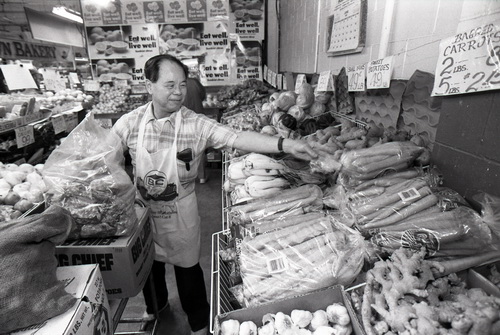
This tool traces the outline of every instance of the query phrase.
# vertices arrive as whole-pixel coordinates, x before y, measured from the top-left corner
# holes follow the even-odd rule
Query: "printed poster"
[[[264,22],[265,15],[264,8],[264,2],[259,0],[246,2],[236,1],[230,1],[230,6],[231,10],[229,16],[231,25],[230,30],[238,35],[243,40],[264,40],[264,33],[265,29]]]
[[[103,24],[103,20],[100,8],[99,8],[94,0],[81,0],[82,14],[82,16],[86,26],[102,26]]]
[[[198,22],[203,21],[207,21],[207,4],[206,0],[187,0],[186,2],[187,14],[188,21],[193,22],[191,21],[196,21]]]
[[[228,1],[226,0],[214,0],[212,1],[208,1],[207,4],[208,17],[208,21],[221,20],[228,20],[229,18],[229,10]]]
[[[122,4],[121,8],[122,10],[123,24],[145,24],[144,8],[141,1],[137,0],[122,0]]]
[[[243,41],[239,43],[235,42],[231,42],[231,82],[241,83],[248,79],[262,80],[262,66],[261,59],[262,52],[260,43],[255,41]]]
[[[180,59],[198,57],[205,55],[205,46],[201,44],[201,37],[204,30],[204,23],[190,23],[188,24],[167,24],[159,26],[160,33],[159,44],[160,49],[159,50],[161,54],[170,54]]]
[[[101,10],[104,25],[112,25],[121,24],[123,23],[122,19],[121,10],[121,3],[119,2],[110,2]]]
[[[487,23],[469,30],[458,33],[454,36],[442,40],[440,44],[439,53],[436,67],[434,84],[432,96],[438,96],[471,93],[488,90],[500,89],[500,22]]]
[[[143,3],[145,22],[148,23],[164,23],[165,21],[165,10],[163,1],[144,1]]]
[[[165,0],[165,10],[166,22],[171,23],[184,23],[188,22],[187,16],[186,5],[187,7],[186,0]]]

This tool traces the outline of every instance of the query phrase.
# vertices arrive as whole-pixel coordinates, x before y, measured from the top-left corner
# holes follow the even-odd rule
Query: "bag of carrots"
[[[482,252],[496,249],[490,229],[477,212],[470,208],[462,206],[448,211],[439,211],[405,219],[391,225],[378,228],[370,231],[372,235],[370,241],[385,251],[391,253],[401,247],[419,251],[423,246],[427,252],[427,257],[448,257],[473,255]]]
[[[352,282],[360,272],[364,263],[365,241],[360,234],[337,221],[332,216],[322,216],[285,227],[281,229],[251,237],[247,236],[241,242],[239,246],[240,253],[238,259],[243,286],[243,293],[247,307],[254,306],[281,299],[310,292],[337,284],[346,285]]]

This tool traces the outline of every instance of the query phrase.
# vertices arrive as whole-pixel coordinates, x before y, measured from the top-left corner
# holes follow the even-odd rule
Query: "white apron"
[[[197,201],[193,186],[186,190],[180,183],[177,167],[177,138],[182,121],[181,112],[177,112],[175,123],[175,137],[173,145],[170,149],[164,149],[150,155],[143,145],[147,117],[151,112],[151,103],[147,108],[139,128],[136,156],[136,177],[135,182],[139,192],[138,196],[149,205],[151,212],[150,218],[153,224],[155,248],[155,260],[183,267],[190,267],[199,262],[200,252],[200,218],[198,214]]]

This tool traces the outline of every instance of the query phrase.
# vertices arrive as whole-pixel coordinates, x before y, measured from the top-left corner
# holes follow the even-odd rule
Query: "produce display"
[[[425,251],[417,252],[402,248],[393,253],[389,260],[376,262],[372,269],[368,271],[360,310],[365,331],[369,335],[394,334],[498,334],[500,330],[500,298],[487,295],[481,288],[467,288],[464,281],[458,277],[453,269],[447,269],[449,262],[431,262],[424,259]]]
[[[243,306],[254,306],[299,294],[309,293],[315,290],[339,284],[344,285],[350,284],[360,272],[363,261],[363,239],[360,234],[340,224],[331,216],[324,216],[311,220],[293,224],[274,231],[254,236],[248,236],[243,239],[239,247],[240,253],[239,257],[244,301]]]
[[[245,321],[241,322],[234,319],[225,320],[220,324],[221,335],[249,335],[254,334],[271,335],[275,334],[284,335],[288,334],[307,335],[350,335],[352,332],[352,327],[351,320],[346,307],[341,303],[333,303],[324,309],[319,309],[311,312],[307,310],[295,309],[288,315],[282,312],[278,312],[274,314],[268,313],[263,316],[261,325],[257,325],[252,321]]]
[[[91,94],[87,94],[80,90],[67,88],[67,89],[53,93],[54,92],[48,91],[43,93],[43,97],[36,99],[41,103],[41,108],[52,109],[52,110],[57,107],[60,111],[69,110],[79,105],[83,104],[88,105],[93,103],[94,98]]]
[[[44,201],[44,194],[48,189],[41,174],[43,168],[43,164],[32,165],[27,163],[19,164],[4,164],[0,162],[0,222],[10,221],[19,217],[24,213],[34,207],[34,205]]]
[[[110,113],[118,113],[127,112],[132,110],[127,101],[130,90],[128,87],[124,86],[117,87],[109,84],[102,84],[98,93],[98,97],[95,103],[90,111],[97,114]]]

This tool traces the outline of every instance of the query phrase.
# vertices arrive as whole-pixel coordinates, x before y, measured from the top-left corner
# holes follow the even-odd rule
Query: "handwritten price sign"
[[[372,61],[368,64],[367,73],[367,89],[374,89],[389,88],[391,79],[392,71],[393,56],[382,59]]]
[[[27,146],[33,143],[34,143],[34,131],[33,126],[30,125],[22,127],[19,127],[15,129],[17,147],[20,148]]]
[[[366,64],[362,64],[364,65],[358,65],[354,67],[347,67],[348,85],[348,91],[364,91],[365,89],[366,72],[365,67],[366,69]]]
[[[331,71],[322,71],[320,74],[316,88],[316,91],[320,92],[323,91],[333,91],[335,90],[334,85],[334,79]]]
[[[52,116],[51,120],[54,130],[55,134],[58,134],[66,131],[67,129],[67,127],[64,116],[62,115]]]
[[[441,41],[432,96],[452,95],[456,94],[471,93],[487,90],[500,89],[500,22],[496,23],[489,23],[458,34],[454,36]]]

